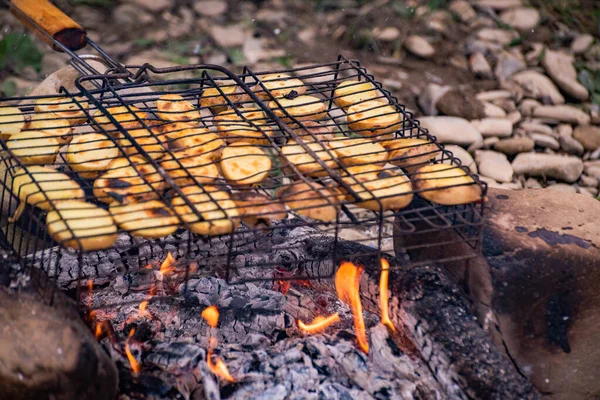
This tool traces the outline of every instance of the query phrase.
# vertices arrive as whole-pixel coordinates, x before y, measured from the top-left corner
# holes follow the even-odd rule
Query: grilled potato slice
[[[31,120],[26,124],[25,128],[28,130],[35,130],[44,132],[53,137],[55,137],[61,146],[67,144],[72,140],[73,132],[68,120],[61,118],[55,114],[34,114]]]
[[[25,131],[20,133],[11,135],[10,139],[6,143],[7,148],[24,164],[28,165],[35,164],[53,164],[60,147],[58,140],[54,137],[41,131]]]
[[[166,204],[158,200],[151,200],[139,203],[122,205],[116,203],[112,204],[109,209],[111,214],[115,221],[121,229],[130,233],[133,235],[151,239],[165,237],[175,232],[179,227],[180,221],[173,211],[166,206]]]
[[[301,126],[296,127],[292,129],[294,133],[300,137],[304,142],[312,142],[316,141],[327,142],[334,139],[335,137],[330,127],[322,125],[315,121],[303,121]]]
[[[20,198],[21,201],[13,217],[9,218],[9,222],[14,222],[19,218],[27,204],[46,210],[52,210],[52,203],[56,204],[61,201],[70,200],[85,200],[85,194],[82,188],[66,174],[58,172],[53,169],[41,166],[16,167],[13,176],[12,187],[11,192]]]
[[[308,95],[302,95],[293,98],[283,97],[277,100],[281,106],[280,108],[275,100],[268,102],[268,107],[272,109],[274,113],[286,123],[292,122],[290,118],[285,114],[284,110],[293,118],[297,121],[317,121],[323,119],[326,115],[326,105],[320,98]]]
[[[117,227],[109,212],[95,205],[81,201],[63,201],[55,204],[54,209],[47,214],[46,221],[48,231],[53,240],[65,247],[86,251],[91,251],[105,249],[113,247],[117,237]]]
[[[259,183],[266,178],[269,174],[272,164],[270,157],[259,147],[243,142],[239,142],[234,145],[229,146],[223,149],[221,157],[220,166],[223,175],[229,183],[243,185]]]
[[[382,146],[367,139],[359,138],[354,139],[350,138],[339,138],[329,142],[329,146],[333,149],[337,157],[343,165],[348,166],[368,164],[373,165],[380,164],[384,164],[388,158],[388,154]]]
[[[258,98],[262,100],[270,100],[269,92],[273,97],[278,98],[288,95],[293,91],[298,95],[303,95],[306,91],[306,87],[303,82],[299,79],[291,77],[289,74],[281,73],[277,73],[273,74],[269,74],[259,77],[260,80],[267,91],[258,83],[252,89]]]
[[[436,158],[440,151],[439,147],[434,143],[426,139],[408,138],[399,138],[387,141],[382,143],[389,153],[389,162],[400,167],[405,169],[409,172],[413,172],[425,164]]]
[[[412,179],[415,190],[418,190],[420,196],[434,203],[445,205],[456,205],[472,203],[481,200],[482,195],[480,187],[476,183],[464,170],[456,166],[444,164],[432,164],[423,166],[413,175]]]
[[[35,101],[34,111],[42,115],[47,115],[56,114],[57,117],[68,120],[71,126],[83,123],[87,120],[87,116],[86,112],[89,108],[89,104],[81,98],[72,99],[67,97],[57,97],[53,98],[42,98]]]
[[[339,210],[339,204],[337,194],[330,190],[315,182],[308,183],[300,182],[281,188],[276,194],[278,199],[291,210],[300,215],[316,220],[330,222],[336,220]]]
[[[129,159],[125,158],[118,158],[112,161],[108,167],[108,171],[95,180],[93,187],[93,192],[96,198],[101,201],[108,204],[115,202],[123,204],[136,203],[146,200],[157,199],[159,195],[167,186],[163,178],[149,162],[139,156],[134,156]]]
[[[400,129],[404,116],[393,107],[384,102],[377,100],[371,100],[349,106],[347,110],[347,115],[348,127],[356,133],[365,137],[374,137],[384,135]]]
[[[211,158],[205,155],[195,153],[185,149],[174,151],[171,154],[166,154],[160,165],[165,170],[178,186],[184,186],[192,184],[201,184],[210,183],[219,178],[219,173],[217,165]]]
[[[233,232],[239,224],[239,216],[237,208],[235,204],[231,199],[228,193],[215,187],[207,186],[203,188],[196,186],[188,186],[181,189],[183,193],[193,206],[194,210],[186,204],[183,198],[178,196],[174,198],[171,203],[177,215],[188,224],[192,232],[202,235],[213,236],[227,234]]]
[[[11,135],[18,133],[24,128],[25,122],[23,115],[20,109],[16,107],[0,107],[0,140],[8,140]]]
[[[209,108],[213,114],[217,114],[230,108],[226,99],[229,99],[233,104],[242,102],[248,100],[248,96],[244,93],[235,84],[231,84],[227,85],[219,85],[219,89],[212,87],[205,88],[200,99],[200,107]],[[220,93],[222,92],[225,97]]]
[[[163,135],[167,137],[167,140],[171,139],[172,140],[176,139],[181,131],[188,129],[202,129],[208,131],[207,129],[199,127],[197,122],[186,121],[188,122],[174,122],[158,125],[152,128],[153,132],[157,135]]]
[[[254,227],[261,225],[271,226],[276,222],[283,220],[287,217],[287,212],[284,206],[277,200],[271,199],[264,195],[253,192],[238,192],[230,195],[238,208],[238,212],[244,224],[250,227]]]
[[[158,117],[164,120],[177,122],[178,121],[182,122],[187,121],[198,121],[201,117],[200,112],[196,109],[192,103],[186,100],[182,96],[175,94],[168,94],[160,97],[156,102],[158,112],[157,113]]]
[[[349,174],[342,178],[345,183],[360,197],[356,200],[351,193],[347,193],[347,199],[359,206],[373,211],[392,210],[399,210],[409,205],[413,198],[412,187],[409,179],[404,174],[394,171],[371,165],[365,166],[356,166],[348,168]]]
[[[296,167],[299,172],[312,176],[320,176],[327,175],[327,173],[314,157],[308,153],[303,146],[291,140],[289,143],[283,146],[281,151],[284,158]],[[325,150],[328,145],[314,142],[304,143],[307,147],[313,151],[318,158],[324,162],[327,167],[332,168],[336,168],[337,164],[331,155]]]
[[[161,135],[157,135],[151,130],[143,128],[139,129],[132,129],[127,131],[133,139],[152,159],[157,159],[162,157],[166,150],[167,144],[165,140],[167,136]],[[141,155],[135,145],[120,132],[118,135],[118,143],[126,154],[131,156],[136,155]]]
[[[183,150],[187,150],[187,152],[205,156],[212,160],[217,160],[220,156],[222,148],[225,146],[225,142],[216,134],[204,128],[193,128],[176,132],[167,137],[168,143],[168,149],[176,151]]]
[[[274,136],[275,129],[266,125],[267,118],[264,112],[258,110],[242,111],[243,118],[232,110],[228,110],[217,115],[213,118],[213,122],[216,126],[219,133],[228,143],[243,142],[254,144],[270,144],[269,140],[264,135]],[[244,121],[244,117],[248,122]]]
[[[97,133],[89,133],[77,136],[70,143],[66,153],[66,160],[71,169],[77,172],[83,179],[94,179],[101,173],[107,170],[110,163],[118,157],[120,152],[117,146],[103,134]]]
[[[149,115],[145,112],[134,106],[130,105],[129,108],[125,106],[119,106],[107,107],[106,110],[124,129],[135,129],[144,128],[140,121],[144,121],[148,126],[154,124],[154,122],[150,122]],[[96,129],[102,128],[107,133],[114,137],[118,137],[121,133],[111,121],[108,116],[104,114],[101,110],[95,110],[97,111],[91,116],[96,123],[93,127]]]
[[[343,109],[364,101],[375,99],[383,95],[372,83],[363,81],[351,80],[341,82],[336,88],[334,92],[334,103]]]

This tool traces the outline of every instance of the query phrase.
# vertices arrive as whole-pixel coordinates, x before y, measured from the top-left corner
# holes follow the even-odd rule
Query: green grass
[[[43,55],[27,34],[15,33],[7,33],[0,42],[0,71],[12,71],[17,73],[26,67],[30,66],[39,72],[41,69],[41,64]]]
[[[17,86],[15,82],[13,80],[7,79],[0,84],[0,92],[1,96],[0,97],[12,97],[16,95],[17,91]]]
[[[586,32],[597,35],[600,34],[600,28],[599,24],[600,18],[600,2],[593,0],[530,0],[530,4],[540,10],[542,14],[559,20],[570,27],[578,31]]]

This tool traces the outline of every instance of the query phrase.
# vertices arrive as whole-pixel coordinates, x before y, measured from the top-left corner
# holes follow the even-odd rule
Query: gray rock
[[[577,139],[583,146],[586,150],[593,151],[600,148],[600,128],[592,125],[581,125],[576,127],[573,133],[573,138]]]
[[[512,181],[514,172],[511,164],[508,160],[505,154],[499,153],[494,151],[482,150],[478,150],[475,154],[475,158],[477,163],[479,172],[480,174],[491,178],[498,182],[502,182],[507,183]]]
[[[600,159],[600,148],[590,153],[590,160],[596,160]]]
[[[485,28],[477,32],[477,37],[482,40],[497,43],[503,46],[509,45],[512,41],[518,37],[517,33],[515,32],[505,30],[496,28]]]
[[[478,52],[472,54],[469,58],[469,65],[472,72],[478,77],[484,79],[493,79],[494,75],[490,65],[483,54]]]
[[[528,178],[525,183],[525,188],[530,189],[540,189],[544,187],[539,183],[539,181],[534,178]]]
[[[470,121],[474,127],[481,133],[483,137],[495,136],[500,137],[508,137],[512,135],[513,127],[512,122],[505,118],[482,118],[484,119]]]
[[[392,42],[397,40],[400,36],[400,31],[397,27],[389,26],[381,29],[377,28],[373,29],[373,35],[375,39],[380,40],[384,42]]]
[[[584,147],[580,142],[573,138],[569,136],[559,136],[558,140],[561,147],[565,152],[571,154],[581,156],[584,152]]]
[[[485,109],[483,103],[472,96],[460,90],[449,90],[442,94],[437,102],[436,107],[442,114],[464,118],[469,120],[483,118],[485,117]]]
[[[434,117],[426,117],[420,118],[421,126],[429,130],[432,135],[436,136],[441,143],[448,144],[455,144],[467,146],[479,141],[483,141],[481,133],[476,129],[466,120],[462,118],[447,116],[438,116]]]
[[[498,137],[492,136],[494,137],[488,137],[483,140],[483,148],[488,149],[494,146],[500,139]]]
[[[506,111],[501,107],[495,104],[487,102],[483,102],[484,106],[484,111],[485,117],[499,118],[506,117],[507,115]]]
[[[445,148],[453,153],[453,156],[459,159],[462,165],[467,166],[474,175],[478,173],[477,165],[471,154],[461,147],[456,145],[446,145]],[[446,165],[451,163],[451,160],[445,160]],[[438,157],[441,158],[441,156]]]
[[[544,119],[570,123],[574,124],[585,125],[589,124],[590,120],[589,114],[575,107],[567,105],[556,105],[552,106],[539,106],[532,109],[532,116]]]
[[[154,22],[154,16],[150,13],[133,4],[122,4],[114,8],[112,15],[114,24],[130,28],[147,26]]]
[[[247,35],[243,27],[240,23],[239,25],[229,25],[227,26],[213,25],[210,29],[211,36],[218,45],[222,47],[229,47],[242,46],[246,39]]]
[[[534,141],[528,137],[520,137],[516,138],[513,138],[501,140],[494,145],[494,149],[505,154],[509,155],[513,155],[521,153],[529,152],[533,150],[535,145]]]
[[[564,104],[566,101],[554,83],[546,76],[534,70],[528,70],[526,71],[518,72],[511,77],[511,81],[516,82],[523,90],[525,95],[532,98],[540,100],[548,99],[553,104]]]
[[[543,43],[535,42],[531,44],[531,50],[530,50],[525,54],[525,58],[529,66],[538,66],[545,47]]]
[[[542,105],[541,103],[535,100],[531,99],[524,99],[519,105],[519,110],[523,116],[528,116],[528,117],[533,115],[535,109],[541,107]]]
[[[505,23],[521,31],[529,31],[535,28],[539,24],[540,20],[540,15],[539,11],[534,8],[525,7],[521,8],[514,8],[503,12],[500,16],[500,20]]]
[[[435,54],[435,50],[433,46],[424,38],[420,36],[416,35],[410,35],[405,42],[405,46],[409,52],[419,57],[424,58],[430,58]]]
[[[520,124],[519,127],[529,134],[536,133],[541,133],[543,134],[552,136],[553,134],[552,128],[550,126],[536,122],[530,121],[525,121]]]
[[[517,155],[512,164],[515,174],[522,174],[532,176],[539,176],[558,179],[567,182],[575,182],[580,176],[583,171],[583,163],[581,159],[571,156],[565,156],[549,154],[529,153],[522,153]]]
[[[593,177],[597,179],[600,179],[600,161],[596,160],[594,161],[585,161],[584,166],[585,174],[589,176]]]
[[[550,190],[562,192],[567,193],[577,193],[577,189],[574,187],[570,185],[562,183],[557,183],[546,187],[546,190]]]
[[[522,120],[522,114],[517,110],[511,112],[505,117],[510,120],[513,124],[514,125],[518,123]]]
[[[215,17],[223,14],[227,11],[228,7],[227,2],[222,0],[205,0],[201,1],[194,1],[193,6],[194,10],[200,15],[207,17]]]
[[[581,34],[574,39],[570,46],[571,51],[575,54],[579,54],[583,53],[592,45],[594,41],[594,37],[589,34]]]
[[[476,17],[476,13],[469,3],[465,0],[455,0],[449,5],[448,9],[453,13],[458,16],[458,17],[462,22],[467,23],[471,21]]]
[[[481,101],[492,101],[505,99],[509,99],[513,98],[513,93],[507,90],[493,90],[491,91],[481,92],[476,95],[476,98]]]
[[[425,115],[429,115],[434,116],[438,114],[437,104],[440,98],[452,88],[449,86],[441,86],[434,83],[429,83],[425,88],[419,97],[418,100],[419,105]]]
[[[580,177],[580,181],[579,181],[582,186],[591,187],[598,187],[599,183],[598,179],[595,177],[589,176],[585,174]]]
[[[495,77],[502,82],[506,80],[516,73],[525,69],[526,65],[522,55],[518,50],[514,51],[507,52],[509,51],[503,51],[496,62],[496,66],[494,70]]]
[[[144,9],[151,12],[156,12],[156,13],[164,11],[168,9],[174,5],[174,2],[171,0],[150,0],[152,1],[144,0],[125,0],[124,3],[130,3],[136,6]]]
[[[534,141],[535,145],[540,147],[553,149],[554,150],[559,150],[560,146],[559,142],[551,136],[545,134],[537,133],[533,133],[529,135]]]
[[[583,187],[578,187],[577,189],[577,193],[587,196],[592,197],[596,196],[595,195],[595,194],[587,188]]]
[[[542,63],[548,74],[556,84],[568,94],[582,101],[586,100],[589,96],[588,90],[577,80],[577,72],[573,64],[573,57],[564,53],[546,49]]]
[[[560,136],[571,137],[573,132],[573,128],[571,125],[567,124],[560,124],[555,127],[555,132],[556,136]]]

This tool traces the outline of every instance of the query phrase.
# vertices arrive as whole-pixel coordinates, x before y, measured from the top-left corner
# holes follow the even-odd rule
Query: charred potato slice
[[[273,136],[274,132],[273,128],[266,125],[267,118],[263,112],[258,110],[246,111],[242,111],[243,118],[233,111],[229,110],[221,113],[213,118],[213,122],[216,126],[219,133],[228,143],[243,142],[254,144],[269,144],[269,140],[264,135]]]
[[[175,151],[184,150],[191,154],[192,153],[204,156],[216,161],[220,156],[222,148],[225,146],[225,142],[215,133],[203,128],[193,128],[180,131],[174,133],[167,137],[168,143],[168,148]]]
[[[376,165],[377,164],[384,164],[388,158],[388,154],[382,146],[367,139],[358,138],[354,139],[348,138],[340,138],[329,142],[329,146],[333,149],[337,157],[343,165],[348,166],[368,164]]]
[[[73,132],[68,120],[61,118],[55,114],[35,114],[25,127],[28,130],[35,130],[43,132],[51,136],[56,138],[60,145],[68,144],[72,140]]]
[[[71,169],[77,172],[83,179],[94,179],[100,174],[107,170],[111,162],[119,157],[119,150],[115,143],[114,143],[103,134],[97,133],[90,133],[77,136],[70,142],[66,155],[66,160]]]
[[[271,226],[276,222],[283,220],[287,217],[287,212],[284,206],[277,200],[271,199],[264,195],[253,192],[240,192],[232,194],[232,198],[238,208],[238,212],[244,224],[250,227],[254,227],[261,225]]]
[[[315,121],[303,121],[301,126],[296,127],[292,129],[294,133],[300,137],[304,142],[312,142],[316,141],[327,142],[334,139],[335,137],[330,127],[322,125]]]
[[[272,164],[270,157],[259,147],[247,143],[239,142],[234,145],[224,148],[221,155],[220,168],[223,175],[229,183],[243,185],[259,183],[266,178],[269,174]]]
[[[182,96],[175,94],[162,95],[156,102],[157,112],[158,117],[164,120],[177,122],[194,121],[198,121],[201,117],[200,112],[196,109],[192,103],[186,100]]]
[[[394,210],[399,210],[409,205],[413,198],[412,187],[409,179],[404,174],[394,171],[375,166],[357,166],[348,168],[348,175],[342,178],[345,183],[360,197],[356,200],[351,193],[347,193],[347,199],[359,206],[373,211]]]
[[[205,155],[199,154],[184,149],[182,150],[174,151],[170,154],[167,154],[161,162],[161,166],[175,182],[178,186],[185,186],[191,184],[203,184],[210,183],[219,178],[219,173],[217,165],[211,158]]]
[[[4,140],[8,140],[11,135],[18,133],[22,130],[25,124],[25,120],[22,113],[20,109],[16,107],[0,107],[0,139]]]
[[[106,249],[112,247],[116,241],[117,237],[117,228],[109,212],[95,205],[81,201],[63,201],[55,204],[54,209],[48,213],[46,220],[48,231],[53,240],[63,246],[79,250],[90,251]]]
[[[106,110],[124,129],[136,129],[143,128],[142,121],[148,125],[155,124],[150,122],[149,115],[145,112],[134,106],[130,105],[131,106],[117,106],[105,108]],[[92,116],[97,125],[94,128],[100,127],[107,133],[117,138],[121,133],[111,121],[108,116],[100,110],[97,110]]]
[[[445,164],[431,164],[419,168],[412,178],[413,184],[419,195],[424,198],[434,203],[445,205],[456,205],[472,203],[481,200],[482,195],[480,187],[476,184],[475,180],[459,167]]]
[[[265,88],[265,90],[258,82],[252,89],[258,98],[262,100],[266,100],[270,99],[269,93],[276,98],[283,97],[290,94],[293,90],[297,95],[301,95],[306,92],[306,88],[300,79],[291,77],[290,75],[283,73],[278,73],[274,74],[267,74],[259,78]]]
[[[59,118],[66,119],[71,126],[83,123],[87,120],[86,110],[87,111],[89,107],[87,102],[80,98],[76,98],[76,100],[66,97],[57,97],[53,98],[42,98],[35,101],[34,111],[42,115],[50,115],[54,114]]]
[[[122,205],[116,203],[112,204],[109,209],[111,214],[115,221],[121,229],[130,233],[133,235],[151,239],[165,237],[175,232],[178,228],[180,223],[179,219],[172,210],[167,207],[166,204],[158,200],[152,200],[139,203]]]
[[[347,108],[347,115],[348,127],[356,133],[364,137],[375,137],[391,133],[400,129],[404,116],[393,107],[384,102],[377,100],[371,100],[353,105]]]
[[[6,144],[7,148],[24,164],[28,165],[35,164],[53,164],[60,147],[58,140],[54,137],[43,132],[37,131],[25,131],[20,133],[12,135]]]
[[[233,84],[227,85],[219,85],[219,88],[213,87],[205,88],[200,99],[200,106],[204,108],[209,108],[213,114],[217,114],[230,108],[227,99],[233,104],[247,101],[248,96],[241,91],[238,87]],[[220,93],[224,93],[224,96]]]
[[[400,167],[412,172],[434,159],[441,152],[436,144],[426,139],[406,138],[397,138],[382,143],[389,153],[389,162]]]
[[[363,101],[375,99],[381,95],[377,88],[370,82],[360,82],[356,80],[351,80],[342,82],[337,86],[334,92],[334,100],[335,104],[342,108],[346,108]]]
[[[272,109],[274,113],[285,122],[292,122],[290,118],[286,114],[288,114],[297,121],[307,121],[311,120],[316,121],[323,119],[326,115],[326,105],[320,98],[308,95],[303,95],[292,98],[282,97],[275,101],[270,101],[267,106]],[[280,106],[276,103],[279,102]]]
[[[308,153],[304,147],[293,141],[282,147],[282,154],[285,159],[296,167],[301,173],[313,176],[320,176],[327,175],[327,173],[314,157]],[[327,145],[314,142],[309,143],[304,143],[304,145],[311,149],[320,160],[329,168],[335,168],[337,164],[330,154],[326,151]]]
[[[302,216],[316,220],[330,222],[336,220],[339,210],[337,194],[330,190],[315,182],[308,183],[300,182],[281,188],[276,194],[278,199],[291,210]]]

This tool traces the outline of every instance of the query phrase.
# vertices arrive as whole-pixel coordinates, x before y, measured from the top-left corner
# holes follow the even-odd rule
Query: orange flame
[[[287,280],[279,280],[278,283],[278,288],[281,293],[285,295],[286,294],[287,294],[289,290],[291,285],[291,281]]]
[[[335,280],[336,291],[340,300],[349,305],[353,313],[355,331],[359,346],[367,354],[369,350],[369,344],[367,339],[362,310],[362,305],[359,292],[360,278],[363,272],[363,268],[355,265],[349,262],[342,262],[336,273]]]
[[[230,382],[235,382],[235,380],[228,371],[227,367],[223,361],[219,358],[215,356],[214,357],[216,361],[213,362],[213,350],[216,345],[216,339],[211,338],[209,347],[207,355],[207,364],[210,370],[216,375],[221,378],[225,379]]]
[[[336,313],[326,318],[321,316],[317,316],[310,324],[306,324],[299,320],[297,320],[298,327],[303,331],[309,334],[313,334],[321,332],[330,326],[340,321],[339,313]]]
[[[93,280],[91,279],[89,279],[87,283],[89,293],[88,294],[88,308],[90,308],[91,309],[93,305],[93,299],[92,295],[93,289]]]
[[[389,316],[388,294],[388,290],[389,268],[390,268],[389,263],[386,259],[382,258],[381,261],[381,268],[379,293],[381,316],[381,323],[389,328],[393,333],[396,330],[394,325]]]
[[[125,344],[125,351],[130,364],[134,375],[137,376],[141,371],[141,365],[135,358],[131,352],[129,345],[129,339],[133,336],[135,332],[135,328],[132,328],[129,334]]]
[[[150,316],[150,314],[147,310],[147,308],[149,301],[147,300],[145,300],[141,302],[139,306],[139,310],[140,316]]]
[[[206,308],[202,311],[201,316],[204,320],[205,319],[210,327],[214,328],[217,326],[219,318],[219,312],[216,306],[213,305]]]
[[[175,267],[174,266],[176,261],[175,259],[169,251],[168,254],[164,261],[162,263],[160,267],[160,271],[163,275],[167,275],[171,274],[175,271]]]

